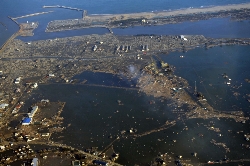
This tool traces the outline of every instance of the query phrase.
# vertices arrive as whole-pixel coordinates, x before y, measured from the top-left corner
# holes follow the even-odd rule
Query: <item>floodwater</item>
[[[130,138],[127,132],[128,138],[122,138],[114,143],[114,150],[120,153],[119,163],[126,165],[145,165],[160,153],[169,153],[174,157],[180,155],[185,159],[191,159],[193,163],[224,159],[225,155],[231,159],[249,158],[249,150],[240,145],[249,143],[244,140],[244,134],[249,133],[249,120],[244,124],[235,122],[230,119],[214,119],[208,120],[196,119],[184,121],[178,120],[177,115],[171,112],[172,108],[167,107],[168,101],[162,101],[138,92],[136,89],[129,89],[132,83],[110,74],[86,72],[74,77],[88,82],[83,85],[62,84],[40,85],[38,89],[33,91],[34,93],[26,103],[26,107],[32,103],[44,98],[53,101],[64,101],[66,104],[63,113],[65,130],[61,133],[53,134],[51,139],[81,149],[97,146],[102,150],[119,135],[121,137],[121,131],[133,128],[139,133],[153,129],[162,125],[167,121],[177,120],[177,123],[174,127],[142,137],[134,139]],[[176,67],[175,74],[188,80],[189,84],[194,88],[194,82],[196,81],[198,91],[202,92],[212,106],[219,110],[226,111],[243,110],[249,116],[250,105],[247,101],[247,94],[250,94],[250,84],[245,82],[245,78],[249,79],[250,46],[223,46],[208,49],[198,48],[185,53],[176,52],[160,56],[163,60]],[[113,30],[116,35],[156,34],[160,35],[201,34],[211,37],[250,37],[250,24],[249,20],[239,22],[231,21],[227,18],[202,21],[158,26],[136,27]],[[185,1],[138,1],[137,4],[148,4],[138,9],[132,0],[127,1],[125,7],[116,1],[110,0],[102,3],[93,2],[84,4],[72,3],[72,1],[64,0],[62,5],[82,8],[89,10],[91,14],[96,13],[100,14],[140,12],[144,11],[177,9],[190,7],[190,3],[195,7],[235,3],[231,0],[217,1]],[[34,31],[35,37],[18,37],[25,41],[90,34],[96,33],[101,34],[108,33],[107,29],[101,28],[96,28],[50,33],[44,32],[48,22],[57,19],[81,18],[81,13],[62,9],[53,9],[54,13],[16,20],[20,22],[39,21],[39,27]],[[17,7],[19,3],[33,10],[26,11],[24,7],[17,10],[10,1],[4,0],[0,2],[0,6],[6,7],[6,10],[0,10],[0,18],[4,17],[3,22],[7,27],[0,26],[1,44],[18,29],[16,25],[5,17],[9,15],[13,17],[36,12],[52,10],[42,8],[43,5],[60,5],[62,1],[46,2],[38,0],[34,1],[18,1]],[[224,142],[230,148],[231,152],[227,154],[222,147],[215,146],[209,141]],[[220,127],[219,137],[217,132],[206,129],[209,127]],[[197,158],[192,157],[192,152],[197,152]],[[103,85],[112,87],[92,86],[91,84]],[[221,75],[225,73],[229,77],[225,79]],[[99,7],[103,3],[107,4],[107,7]],[[149,104],[153,99],[156,104]],[[121,101],[122,105],[118,104],[117,100]],[[248,2],[243,0],[236,3]],[[230,86],[226,83],[230,80]],[[172,140],[176,140],[175,144]]]
[[[83,73],[74,77],[81,80],[88,79],[85,85],[69,85],[65,84],[41,85],[35,93],[40,94],[40,98],[47,98],[51,100],[67,101],[62,116],[65,117],[64,126],[72,124],[61,133],[52,135],[52,140],[61,142],[77,148],[84,149],[93,146],[98,146],[101,151],[118,136],[121,136],[121,130],[127,131],[132,128],[137,129],[138,133],[144,132],[153,129],[162,125],[168,120],[177,120],[177,124],[172,128],[134,139],[130,138],[127,132],[128,138],[122,138],[114,143],[114,150],[120,153],[119,163],[128,165],[137,164],[143,165],[150,162],[159,152],[164,153],[169,153],[174,157],[180,155],[187,159],[191,159],[192,163],[203,162],[210,160],[220,160],[224,159],[225,155],[231,159],[247,158],[250,151],[240,145],[248,143],[244,140],[244,134],[249,133],[249,121],[244,124],[234,122],[232,119],[212,119],[206,120],[198,119],[188,120],[183,122],[177,119],[177,115],[171,112],[172,109],[167,106],[168,101],[162,101],[138,92],[136,89],[129,89],[129,84],[124,80],[111,74],[87,72]],[[249,75],[249,66],[250,58],[245,56],[249,52],[250,46],[218,46],[207,50],[203,48],[196,48],[185,53],[179,52],[170,53],[169,55],[160,55],[163,60],[176,67],[175,74],[188,80],[193,88],[195,79],[197,82],[197,89],[203,93],[208,100],[209,103],[219,110],[228,111],[243,110],[249,117],[249,104],[245,99],[247,92],[249,95],[249,84],[243,80]],[[232,152],[228,153],[220,146],[216,146],[209,142],[213,139],[226,144]],[[221,74],[226,73],[231,80],[231,85],[227,85]],[[219,133],[207,129],[211,127],[221,128]],[[91,85],[96,84],[108,86],[114,86],[109,88],[94,86]],[[233,92],[238,92],[242,94],[237,97],[233,96]],[[198,159],[192,156],[193,151],[198,153]],[[150,100],[154,100],[156,104],[150,104]],[[121,101],[123,105],[119,105],[117,100]],[[236,90],[235,86],[242,86]],[[179,58],[182,54],[185,58]],[[172,140],[176,140],[175,144]]]
[[[250,60],[250,56],[248,56],[250,51],[250,46],[228,46],[216,47],[205,50],[205,48],[198,48],[189,51],[185,53],[181,52],[174,52],[167,55],[161,55],[161,58],[168,63],[176,67],[175,74],[182,77],[188,81],[193,88],[196,82],[197,89],[203,93],[208,101],[215,109],[223,111],[237,111],[241,110],[247,113],[250,109],[250,103],[246,100],[248,99],[247,94],[250,94],[250,84],[245,81],[245,79],[249,79],[250,73],[250,68],[249,64]],[[222,74],[226,74],[229,78],[224,78]],[[182,59],[181,56],[185,56]]]

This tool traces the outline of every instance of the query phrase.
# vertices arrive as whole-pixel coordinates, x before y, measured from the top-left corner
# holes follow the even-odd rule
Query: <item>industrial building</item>
[[[4,104],[0,104],[0,109],[4,109],[10,105],[5,103]]]
[[[74,160],[76,161],[72,161],[72,166],[81,166],[80,161],[78,160]]]
[[[38,158],[33,158],[31,165],[34,166],[38,166]]]
[[[34,106],[33,108],[32,106],[32,109],[30,113],[28,113],[29,118],[33,118],[33,117],[37,111],[38,110],[38,106]]]
[[[32,122],[32,118],[26,117],[22,120],[22,125],[28,125]]]

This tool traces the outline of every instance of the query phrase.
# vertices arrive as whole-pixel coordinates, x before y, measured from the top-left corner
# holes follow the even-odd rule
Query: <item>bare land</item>
[[[51,32],[67,30],[76,29],[95,27],[105,27],[109,28],[109,29],[112,34],[112,30],[110,28],[122,27],[137,26],[142,26],[157,25],[179,23],[185,21],[191,21],[206,20],[212,18],[220,18],[229,17],[234,20],[242,20],[250,18],[250,3],[245,3],[247,4],[242,4],[222,6],[217,6],[205,8],[192,8],[180,10],[168,11],[153,12],[131,13],[125,14],[91,15],[85,16],[81,19],[56,20],[49,22],[45,32]]]
[[[103,15],[93,15],[87,16],[87,19],[100,20],[104,21],[105,20],[109,20],[118,19],[122,20],[138,18],[145,18],[150,19],[164,17],[171,16],[184,15],[193,14],[214,12],[225,11],[235,10],[246,9],[250,9],[250,3],[246,3],[244,4],[239,4],[220,6],[216,6],[204,8],[191,8],[187,9],[170,11],[154,12],[145,12],[137,13],[121,14]]]

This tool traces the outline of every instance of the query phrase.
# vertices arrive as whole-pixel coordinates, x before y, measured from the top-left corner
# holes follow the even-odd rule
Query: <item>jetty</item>
[[[16,20],[17,19],[24,18],[28,17],[35,16],[39,15],[44,14],[52,13],[54,11],[50,11],[46,12],[42,12],[30,14],[26,15],[13,18],[12,16],[12,19]]]

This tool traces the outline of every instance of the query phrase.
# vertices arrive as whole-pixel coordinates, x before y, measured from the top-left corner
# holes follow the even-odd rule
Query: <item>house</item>
[[[32,119],[32,118],[25,117],[22,121],[22,125],[29,125],[31,123]]]
[[[21,79],[21,77],[17,77],[19,78],[16,78],[14,83],[17,84],[19,84]]]
[[[33,88],[37,88],[39,86],[37,85],[39,84],[35,83],[30,87]]]
[[[0,146],[0,150],[4,150],[5,148],[5,146],[1,145]]]
[[[50,133],[41,133],[42,138],[43,137],[47,137],[50,136]]]
[[[94,45],[92,49],[94,51],[98,50],[97,49],[97,45]]]
[[[51,73],[47,76],[52,77],[56,76],[55,75]]]
[[[49,100],[47,99],[42,99],[41,102],[49,103]]]
[[[184,35],[180,35],[180,38],[183,40],[187,41],[187,37],[186,39]]]

